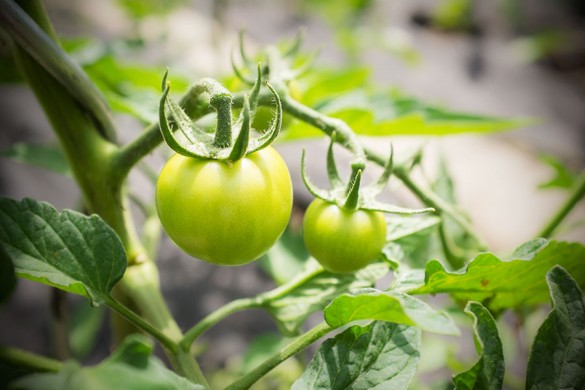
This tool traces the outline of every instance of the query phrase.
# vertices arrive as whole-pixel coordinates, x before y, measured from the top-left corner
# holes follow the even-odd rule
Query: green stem
[[[226,387],[226,390],[241,390],[248,389],[256,382],[274,368],[292,356],[298,353],[334,329],[327,324],[322,322],[304,334],[296,338],[261,364],[244,376]]]
[[[137,314],[126,307],[113,298],[110,297],[105,301],[108,306],[126,319],[138,328],[149,334],[156,339],[172,353],[175,354],[178,350],[178,344],[175,342],[160,331]]]
[[[393,170],[393,174],[416,196],[426,205],[435,209],[438,214],[446,214],[459,224],[466,232],[475,239],[481,251],[488,247],[475,231],[475,230],[467,220],[448,203],[432,191],[421,187],[410,178],[408,171],[402,166],[395,164]],[[386,162],[384,157],[365,147],[365,152],[369,160],[383,167]]]
[[[47,372],[58,372],[63,366],[62,362],[26,351],[16,348],[6,347],[0,346],[0,362],[6,363],[20,367],[28,368],[34,371]]]
[[[97,121],[104,137],[109,140],[114,140],[115,136],[114,128],[108,107],[104,98],[82,69],[66,55],[56,42],[56,37],[52,28],[48,28],[49,23],[40,26],[22,9],[24,8],[29,12],[33,12],[37,15],[43,15],[44,22],[48,21],[42,3],[37,1],[20,1],[22,8],[13,1],[3,0],[0,3],[0,19],[2,26],[23,50],[35,59],[35,61],[48,71],[79,102],[88,110]],[[40,17],[35,20],[40,21]]]
[[[204,332],[211,327],[227,317],[239,311],[262,307],[262,303],[260,299],[256,298],[244,298],[232,301],[216,310],[211,313],[196,324],[187,331],[180,343],[181,348],[184,350],[188,350],[195,340]]]
[[[558,227],[565,218],[582,198],[585,196],[585,169],[577,180],[566,200],[548,222],[537,235],[539,237],[548,238],[552,237]]]
[[[335,131],[336,137],[336,141],[351,151],[356,157],[356,162],[365,164],[366,159],[363,148],[356,135],[348,125],[342,120],[329,117],[296,101],[287,94],[284,94],[281,99],[283,110],[301,120],[312,125],[331,137]]]
[[[146,261],[128,268],[123,278],[117,286],[139,309],[141,315],[167,338],[171,340],[174,347],[165,351],[173,367],[182,375],[194,382],[208,387],[207,382],[196,361],[187,351],[178,346],[183,337],[182,333],[170,312],[161,294],[160,290],[158,270],[153,262]]]

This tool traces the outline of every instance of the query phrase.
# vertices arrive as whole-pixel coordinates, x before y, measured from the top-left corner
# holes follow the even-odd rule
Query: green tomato
[[[316,198],[309,206],[305,213],[303,225],[303,235],[305,244],[310,254],[318,260],[325,269],[335,273],[349,273],[357,271],[367,265],[379,256],[386,241],[386,224],[383,212],[363,210],[350,211],[339,207],[335,204]]]
[[[292,208],[292,183],[286,164],[274,148],[267,147],[234,163],[187,157],[176,154],[166,163],[159,176],[156,187],[156,206],[162,226],[174,243],[190,255],[213,264],[226,265],[241,265],[257,259],[271,247],[284,231],[290,217]]]

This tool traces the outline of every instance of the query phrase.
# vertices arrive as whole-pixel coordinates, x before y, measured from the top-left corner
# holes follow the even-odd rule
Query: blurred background
[[[436,175],[442,157],[452,177],[458,204],[467,213],[492,250],[504,255],[534,236],[564,200],[575,177],[585,164],[585,2],[578,0],[395,0],[291,1],[229,0],[207,1],[181,0],[164,1],[114,0],[47,0],[45,4],[66,49],[97,78],[124,98],[114,100],[121,143],[130,140],[140,132],[156,110],[161,74],[167,65],[179,89],[205,76],[231,81],[230,55],[238,43],[238,32],[244,29],[246,48],[254,54],[266,46],[291,41],[300,29],[304,31],[303,52],[318,53],[313,68],[366,70],[372,86],[408,96],[417,101],[462,113],[519,121],[513,130],[440,136],[409,135],[406,129],[389,138],[364,137],[362,142],[385,154],[392,141],[398,157],[406,156],[423,147],[423,168],[419,181]],[[215,267],[188,257],[164,237],[159,250],[163,290],[180,325],[186,327],[231,299],[257,294],[275,285],[255,263],[237,269]],[[10,65],[8,45],[0,46],[2,60],[0,78],[0,150],[6,151],[23,142],[49,144],[56,141],[39,105]],[[0,344],[10,344],[48,355],[55,355],[50,339],[50,289],[21,280],[15,294],[0,312]],[[80,196],[71,178],[14,161],[14,151],[1,158],[0,195],[16,198],[29,197],[45,200],[60,208],[76,208]],[[237,315],[206,333],[200,346],[205,370],[230,369],[230,357],[244,350],[248,343],[262,333],[274,343],[276,330],[267,314],[259,311],[256,316]],[[299,176],[301,147],[305,146],[315,182],[324,184],[323,156],[328,141],[322,138],[277,144],[292,172],[299,211],[311,200]],[[109,348],[104,313],[100,311],[86,331],[98,332],[100,345],[80,346],[87,362],[98,362]],[[585,208],[582,203],[569,217],[569,229],[559,232],[562,239],[585,242]],[[418,203],[395,180],[383,196],[395,202],[416,207]],[[146,203],[152,201],[152,185],[142,174],[132,175],[131,182]],[[153,171],[159,171],[169,153],[163,148],[146,159]],[[69,303],[80,318],[89,315],[83,302],[73,299]],[[131,82],[112,84],[107,72],[123,72]],[[298,79],[301,95],[311,82]],[[295,367],[288,367],[294,380]]]

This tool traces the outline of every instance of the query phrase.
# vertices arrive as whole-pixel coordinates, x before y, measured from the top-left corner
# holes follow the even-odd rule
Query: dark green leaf
[[[577,283],[566,270],[559,266],[555,266],[547,275],[553,307],[551,312],[540,328],[534,341],[530,354],[527,372],[526,389],[585,389],[585,303],[582,292]]]
[[[59,146],[55,145],[40,145],[21,143],[16,143],[9,148],[0,152],[0,156],[9,158],[18,162],[38,167],[47,169],[56,173],[71,177],[71,172],[69,164],[64,154]]]
[[[0,245],[12,260],[17,275],[73,293],[88,297],[94,305],[98,305],[108,296],[111,289],[124,274],[126,266],[125,252],[119,238],[111,228],[97,215],[86,216],[71,210],[65,210],[60,213],[50,204],[29,199],[18,201],[0,197]]]
[[[423,301],[400,292],[394,291],[382,291],[374,289],[363,289],[352,293],[343,294],[333,300],[324,310],[325,320],[331,327],[336,328],[358,320],[379,320],[419,327],[423,330],[430,332],[451,335],[459,335],[460,333],[457,327],[447,314],[436,311]]]
[[[479,303],[475,302],[469,302],[465,308],[465,312],[474,318],[474,334],[476,343],[476,347],[480,357],[477,363],[469,370],[454,377],[454,381],[457,390],[476,390],[482,389],[498,390],[502,388],[505,368],[502,344],[499,335],[497,327],[494,319],[488,310]]]
[[[325,341],[321,346],[303,374],[293,385],[292,389],[296,390],[317,389],[329,389],[333,390],[342,389],[369,390],[396,389],[407,389],[410,382],[415,373],[419,360],[420,332],[417,328],[380,321],[376,321],[367,326],[353,326],[331,339]]]
[[[153,347],[149,340],[140,335],[130,335],[111,356],[95,367],[82,367],[74,362],[67,362],[62,370],[57,373],[51,373],[33,374],[22,378],[13,383],[17,389],[40,390],[116,389],[132,390],[155,389],[166,390],[205,390],[202,386],[194,384],[167,369],[161,361],[152,355]]]
[[[324,308],[330,301],[341,293],[372,286],[378,280],[385,276],[389,270],[389,265],[384,262],[374,263],[353,274],[344,275],[334,274],[326,271],[312,258],[307,264],[304,272],[298,275],[283,286],[260,296],[265,300],[264,306],[276,321],[281,333],[287,336],[293,336],[298,334],[300,327],[310,314]],[[289,289],[289,285],[294,287]]]
[[[526,305],[534,305],[548,301],[548,290],[545,278],[546,272],[555,265],[560,265],[571,272],[580,286],[585,286],[585,268],[582,263],[585,256],[585,247],[578,243],[574,243],[540,240],[531,243],[527,243],[515,253],[522,255],[509,260],[502,260],[491,253],[481,253],[468,264],[465,269],[457,272],[448,272],[440,262],[435,260],[428,262],[425,271],[425,285],[408,290],[412,294],[425,294],[448,293],[460,300],[469,300],[482,301],[489,298],[488,307],[493,310],[498,310]]]
[[[14,267],[10,258],[0,246],[0,305],[10,296],[16,285],[16,278],[15,274]]]

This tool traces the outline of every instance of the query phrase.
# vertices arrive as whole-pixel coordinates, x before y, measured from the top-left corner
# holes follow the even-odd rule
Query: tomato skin
[[[341,208],[335,204],[316,198],[309,206],[305,213],[303,225],[303,233],[304,241],[309,253],[318,260],[325,269],[335,273],[352,273],[364,267],[377,258],[381,252],[386,240],[386,224],[383,212],[360,210],[351,211]]]
[[[226,265],[241,265],[257,259],[271,247],[283,232],[289,220],[292,208],[292,184],[287,166],[274,148],[267,147],[232,164],[226,162],[188,157],[176,154],[163,167],[156,185],[156,206],[162,226],[174,243],[190,255],[213,264]]]

